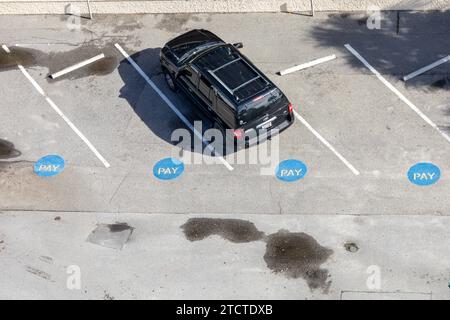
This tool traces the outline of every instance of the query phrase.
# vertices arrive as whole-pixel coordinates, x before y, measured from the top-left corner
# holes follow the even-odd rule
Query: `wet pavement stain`
[[[5,52],[4,50],[0,50],[0,71],[4,71],[11,70],[17,68],[18,63],[19,64],[25,67],[29,67],[37,64],[36,56],[37,58],[39,51],[31,49],[16,47],[10,47],[10,53]]]
[[[15,148],[13,143],[6,140],[0,139],[0,159],[8,159],[15,158],[21,156],[21,152]],[[16,170],[16,169],[29,166],[30,162],[22,160],[23,161],[0,161],[0,174],[7,173],[7,172]],[[2,183],[3,178],[0,181]]]
[[[225,239],[235,243],[243,243],[260,240],[264,237],[264,233],[259,231],[254,224],[248,221],[236,219],[225,219],[203,218],[191,218],[181,227],[183,230],[187,239],[191,241],[199,241],[213,235],[218,235]]]
[[[212,235],[218,235],[232,242],[239,243],[246,243],[261,240],[266,242],[266,251],[264,257],[267,267],[275,273],[282,273],[287,277],[292,279],[303,278],[311,290],[322,289],[323,293],[327,294],[331,283],[330,276],[328,270],[320,267],[334,252],[330,249],[322,246],[312,237],[305,233],[295,233],[285,230],[281,230],[276,233],[267,236],[256,228],[254,224],[248,221],[236,219],[192,218],[181,226],[187,239],[191,241],[197,241],[202,240]]]
[[[49,75],[86,60],[98,55],[104,53],[105,57],[92,63],[71,72],[56,79],[46,78],[50,83],[67,79],[73,80],[95,75],[100,76],[110,74],[118,67],[120,59],[117,52],[114,51],[114,48],[106,48],[101,46],[91,45],[85,45],[69,51],[55,52],[51,52],[47,55],[45,64],[49,70]]]
[[[0,71],[5,71],[17,68],[18,63],[26,68],[35,67],[46,67],[49,71],[49,75],[103,53],[105,54],[105,58],[102,59],[76,70],[69,73],[54,80],[47,78],[48,82],[53,82],[67,79],[71,80],[78,79],[94,75],[101,76],[112,73],[118,66],[121,58],[113,47],[105,47],[100,45],[90,44],[85,44],[68,51],[53,51],[48,53],[33,49],[17,47],[10,47],[11,54],[4,51],[0,51]]]
[[[88,70],[90,75],[106,75],[113,72],[116,68],[118,65],[118,59],[115,57],[106,57],[88,66],[87,69]]]
[[[268,236],[266,251],[264,258],[269,268],[277,273],[283,273],[292,278],[304,278],[311,289],[321,288],[327,291],[331,283],[328,279],[329,274],[327,269],[321,269],[320,267],[331,255],[333,251],[320,245],[314,238],[304,233],[291,233],[282,229],[278,232]]]
[[[6,140],[0,139],[0,159],[6,159],[18,157],[21,155],[21,152],[15,148],[14,144]]]
[[[114,223],[116,224],[111,224],[107,225],[109,229],[109,231],[114,233],[119,232],[125,231],[127,230],[131,230],[131,232],[134,228],[130,226],[126,223]]]

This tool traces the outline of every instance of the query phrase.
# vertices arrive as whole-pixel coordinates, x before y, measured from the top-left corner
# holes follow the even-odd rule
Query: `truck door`
[[[224,123],[229,127],[233,129],[237,128],[236,112],[232,105],[228,100],[228,99],[221,94],[221,93],[216,90],[214,90],[215,95],[214,99],[215,98],[214,110],[219,116]]]

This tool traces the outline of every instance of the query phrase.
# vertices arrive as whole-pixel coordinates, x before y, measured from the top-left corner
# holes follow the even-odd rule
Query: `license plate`
[[[272,126],[272,122],[269,122],[261,126],[262,129],[267,129],[271,127]]]

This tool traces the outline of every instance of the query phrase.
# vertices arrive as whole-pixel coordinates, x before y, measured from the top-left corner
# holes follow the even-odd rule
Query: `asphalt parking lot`
[[[407,13],[386,12],[380,30],[368,30],[363,14],[320,13],[313,18],[297,14],[223,14],[96,16],[93,21],[82,19],[81,30],[69,30],[67,17],[2,16],[1,39],[10,51],[0,54],[0,139],[15,145],[0,159],[0,218],[9,229],[0,226],[0,236],[4,236],[7,271],[1,276],[14,297],[40,297],[44,294],[32,286],[48,288],[66,279],[64,271],[50,281],[39,279],[22,280],[21,290],[15,288],[14,268],[27,263],[28,253],[36,250],[33,244],[21,245],[39,239],[37,246],[57,261],[51,267],[62,269],[69,264],[85,264],[90,273],[87,289],[79,293],[62,288],[46,291],[50,296],[95,297],[114,295],[118,298],[182,298],[195,292],[194,297],[239,298],[344,298],[356,292],[373,292],[366,287],[367,266],[379,264],[384,273],[383,288],[373,291],[401,297],[448,298],[449,266],[448,244],[450,173],[449,165],[450,147],[450,64],[446,63],[406,83],[400,79],[405,75],[450,54],[449,13]],[[298,159],[308,166],[308,174],[296,183],[284,183],[272,175],[261,175],[262,164],[234,164],[231,158],[212,164],[188,164],[180,177],[171,181],[157,180],[152,173],[153,165],[164,158],[180,155],[180,149],[170,140],[173,130],[187,127],[161,97],[168,99],[189,122],[203,121],[204,130],[211,126],[184,96],[171,92],[165,83],[159,65],[159,50],[171,37],[194,28],[211,30],[230,43],[244,42],[243,53],[281,88],[294,105],[298,117],[295,124],[279,136],[279,160]],[[179,228],[190,218],[199,217],[237,219],[254,222],[267,236],[263,237],[268,249],[272,237],[281,229],[313,235],[324,254],[317,258],[320,277],[310,279],[301,272],[287,277],[279,277],[280,268],[264,268],[264,241],[241,245],[223,238],[199,242],[187,241]],[[130,266],[106,249],[91,248],[83,242],[97,221],[125,221],[135,228],[132,240],[122,252]],[[407,178],[408,169],[418,162],[431,162],[441,169],[441,179],[435,184],[424,188],[413,184]],[[64,172],[51,178],[38,177],[33,171],[33,162],[51,153],[62,156],[66,161]],[[54,80],[47,75],[103,52],[107,58]],[[87,266],[87,260],[102,257],[110,262],[111,275],[123,278],[119,284],[93,277],[102,265]],[[338,56],[335,60],[285,76],[276,75],[278,71],[331,54]],[[161,92],[156,91],[126,59],[125,51]],[[355,241],[362,250],[351,254],[342,246],[348,241]],[[61,216],[64,226],[56,232],[53,216]],[[141,251],[149,254],[143,258],[148,269],[134,260]],[[23,227],[29,219],[34,231],[25,236]],[[153,273],[140,285],[135,284],[149,269]],[[65,245],[77,248],[72,256],[63,250]],[[210,269],[203,279],[195,272],[206,268]],[[189,275],[181,278],[182,271],[177,263],[185,266]],[[322,262],[330,272],[326,275],[319,269]],[[154,275],[163,269],[166,279]],[[193,155],[196,151],[184,150],[183,155]],[[247,285],[244,290],[235,278]],[[209,257],[200,263],[199,255]],[[89,259],[82,252],[91,252]],[[156,256],[162,259],[153,265]]]

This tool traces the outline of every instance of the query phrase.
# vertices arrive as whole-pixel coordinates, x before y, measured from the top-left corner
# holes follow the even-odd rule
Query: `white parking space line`
[[[35,88],[45,99],[47,102],[54,110],[69,126],[85,143],[89,148],[97,157],[103,164],[107,169],[110,165],[105,159],[97,150],[92,144],[77,127],[73,124],[50,98],[46,95],[44,91],[25,69],[22,65],[18,65],[19,69]],[[4,50],[9,53],[9,50],[4,44],[3,46],[2,46]]]
[[[46,95],[44,91],[43,90],[31,76],[25,69],[22,65],[18,65],[18,67],[19,69],[30,82],[41,95],[45,97]]]
[[[366,59],[361,56],[350,44],[346,44],[345,46],[347,50],[348,50],[366,66],[381,82],[393,92],[405,103],[415,112],[427,123],[438,132],[450,143],[450,137],[446,133],[439,129],[439,127],[430,119],[416,106],[410,101],[397,89],[390,83],[373,67],[368,63]]]
[[[319,64],[327,62],[336,59],[336,54],[335,56],[334,54],[329,56],[318,59],[299,65],[280,71],[279,73],[281,76],[308,68],[315,66]]]
[[[441,65],[449,61],[450,61],[450,55],[448,56],[443,58],[433,63],[422,68],[403,77],[403,79],[405,82],[413,78]]]
[[[196,130],[192,124],[188,120],[176,107],[168,98],[154,83],[136,63],[117,42],[115,46],[128,61],[144,79],[156,92],[170,108],[183,122],[187,127],[189,127],[194,134],[206,144],[208,149],[216,154],[218,159],[225,165],[228,170],[232,171],[233,167],[220,155],[214,149],[211,145],[207,144],[208,142],[204,140],[202,134]]]
[[[94,62],[104,58],[106,56],[102,53],[94,57],[81,62],[74,65],[66,68],[62,70],[50,75],[50,76],[52,79],[56,79],[56,78],[66,74],[83,67]]]
[[[5,52],[10,53],[10,52],[9,48],[5,45],[2,45],[2,47]]]
[[[320,141],[338,157],[352,172],[353,174],[358,175],[361,173],[347,160],[324,138],[299,114],[295,111],[294,112],[294,113],[297,119],[311,131]]]

